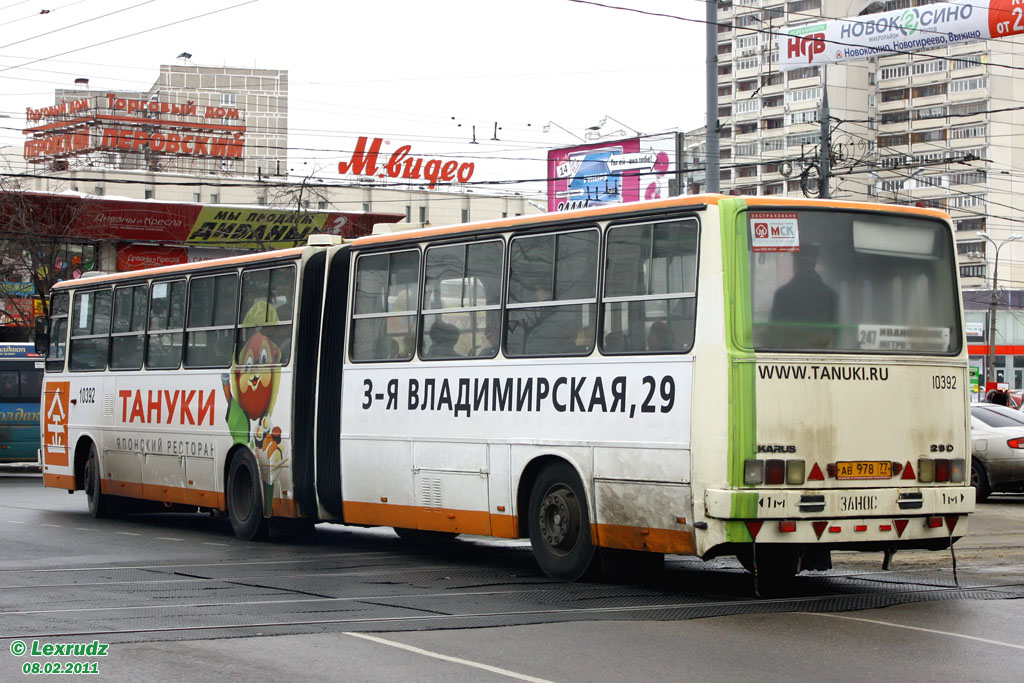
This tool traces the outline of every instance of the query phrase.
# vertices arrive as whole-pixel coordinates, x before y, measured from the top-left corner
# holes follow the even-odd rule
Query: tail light
[[[748,485],[759,485],[763,483],[765,471],[764,461],[753,459],[749,459],[744,461],[744,483]]]
[[[797,459],[786,460],[786,484],[793,485],[800,485],[804,483],[805,479],[805,461]]]
[[[1024,449],[1024,437],[1021,437],[1008,440],[1007,443],[1011,448],[1018,449]]]
[[[962,483],[966,480],[966,460],[962,458],[951,459],[939,458],[934,459],[921,457],[918,461],[917,480],[921,483],[943,483],[947,482]],[[908,466],[907,471],[913,471]]]
[[[780,485],[785,481],[786,461],[779,459],[771,459],[766,461],[765,468],[765,483],[769,485]]]

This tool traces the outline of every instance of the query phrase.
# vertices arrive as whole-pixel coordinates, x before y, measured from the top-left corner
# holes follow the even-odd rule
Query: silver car
[[[975,487],[977,502],[984,502],[993,491],[1024,491],[1024,413],[1007,407],[986,403],[971,405],[972,472],[971,483]]]

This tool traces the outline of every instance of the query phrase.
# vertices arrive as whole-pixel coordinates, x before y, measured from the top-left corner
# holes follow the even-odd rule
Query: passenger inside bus
[[[455,345],[459,340],[461,334],[458,328],[453,325],[440,321],[436,321],[432,326],[428,334],[431,344],[424,357],[431,358],[451,358],[462,357],[455,349]]]
[[[662,352],[672,350],[671,334],[668,325],[665,321],[655,321],[651,325],[648,331],[647,338],[647,350],[654,352]]]
[[[832,345],[835,335],[837,316],[837,292],[825,283],[816,268],[819,248],[812,244],[803,244],[798,251],[793,253],[793,275],[789,282],[779,287],[774,295],[770,319],[774,324],[771,346],[777,348],[827,348]]]

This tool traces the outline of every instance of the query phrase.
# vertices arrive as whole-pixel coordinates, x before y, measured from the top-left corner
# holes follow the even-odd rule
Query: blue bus
[[[40,402],[43,371],[43,357],[35,351],[31,343],[0,343],[0,463],[37,461],[40,444]]]

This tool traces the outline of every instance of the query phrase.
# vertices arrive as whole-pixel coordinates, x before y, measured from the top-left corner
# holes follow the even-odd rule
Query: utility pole
[[[823,94],[819,113],[820,127],[820,136],[819,185],[819,198],[830,198],[829,180],[831,175],[830,168],[830,120],[827,84],[827,65],[823,64],[821,68]]]
[[[1011,242],[1019,240],[1024,236],[1015,233],[999,243],[985,233],[978,231],[976,235],[988,242],[995,248],[992,287],[989,305],[989,315],[988,356],[986,362],[986,391],[988,383],[995,383],[995,358],[996,314],[998,302],[998,275],[999,253],[1002,247]]]
[[[718,120],[718,100],[717,91],[718,87],[717,30],[717,0],[707,0],[705,3],[706,13],[706,105],[705,181],[706,192],[717,193],[720,189],[719,139]]]

